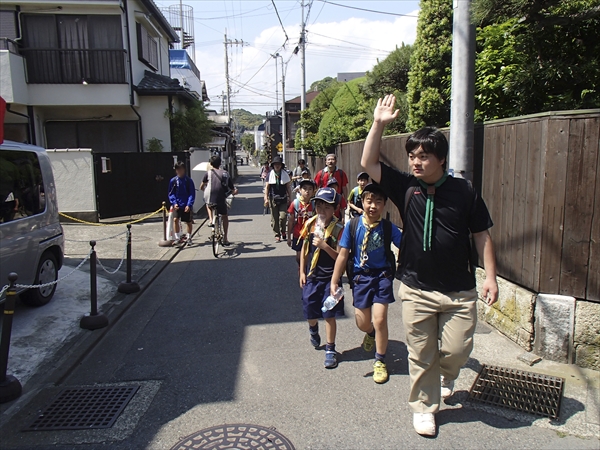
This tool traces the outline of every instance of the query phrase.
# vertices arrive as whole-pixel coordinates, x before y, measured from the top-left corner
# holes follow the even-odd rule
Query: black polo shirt
[[[486,206],[469,181],[449,176],[445,182],[435,191],[431,250],[423,251],[423,236],[427,194],[414,176],[391,168],[381,162],[381,186],[399,210],[404,223],[403,236],[400,252],[400,265],[396,277],[412,288],[430,291],[453,292],[473,289],[475,285],[475,274],[471,272],[470,261],[470,233],[482,232],[493,226],[492,221]],[[417,186],[408,202],[408,207],[405,215],[405,196],[411,186]]]

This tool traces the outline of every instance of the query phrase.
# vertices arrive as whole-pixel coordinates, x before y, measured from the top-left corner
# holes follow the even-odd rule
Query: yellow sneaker
[[[373,366],[374,371],[373,376],[374,381],[379,384],[382,384],[388,381],[389,378],[387,368],[385,363],[381,361],[377,360]]]
[[[370,335],[366,333],[364,337],[362,347],[365,352],[372,352],[374,348],[375,344],[375,337],[371,337]]]

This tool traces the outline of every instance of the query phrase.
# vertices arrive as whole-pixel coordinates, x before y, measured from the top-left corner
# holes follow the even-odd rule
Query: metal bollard
[[[94,248],[97,242],[93,240],[89,242],[92,249],[90,257],[90,283],[91,305],[91,313],[82,317],[80,321],[80,327],[89,330],[94,330],[106,327],[108,324],[108,319],[104,314],[98,313],[97,304],[97,280],[96,253]]]
[[[128,231],[128,235],[126,253],[127,260],[126,261],[126,281],[122,282],[118,285],[118,292],[128,294],[138,292],[140,288],[139,284],[131,279],[132,278],[131,243],[131,224],[128,224],[127,227]]]
[[[9,283],[9,287],[6,293],[6,299],[4,307],[4,311],[2,327],[2,332],[0,340],[0,403],[6,403],[19,397],[22,392],[22,388],[21,384],[17,378],[11,375],[7,375],[8,361],[12,327],[12,323],[14,314],[16,295],[15,283],[18,277],[16,273],[10,273],[8,277]]]
[[[172,241],[168,240],[167,231],[167,217],[166,202],[162,202],[163,208],[163,239],[160,240],[158,244],[161,247],[169,247],[173,245]]]

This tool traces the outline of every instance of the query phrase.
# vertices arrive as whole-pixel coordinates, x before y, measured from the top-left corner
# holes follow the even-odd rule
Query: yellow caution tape
[[[60,215],[70,220],[80,223],[96,226],[121,226],[138,223],[143,221],[161,212],[167,208],[162,205],[158,210],[141,218],[129,222],[119,223],[98,223],[90,222],[73,217],[63,213],[59,212],[59,216]]]

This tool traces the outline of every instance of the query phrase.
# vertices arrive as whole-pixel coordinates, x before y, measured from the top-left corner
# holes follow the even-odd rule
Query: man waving
[[[390,168],[380,160],[380,145],[385,126],[397,118],[398,110],[394,110],[395,96],[389,95],[379,100],[374,112],[374,121],[365,143],[361,164],[375,182],[380,185],[399,210],[404,226],[397,277],[402,282],[399,293],[407,339],[411,388],[408,401],[414,413],[413,424],[418,434],[429,436],[436,434],[435,414],[439,409],[440,399],[452,395],[454,382],[473,349],[473,337],[477,319],[476,304],[477,297],[474,268],[471,262],[470,236],[472,235],[479,255],[483,260],[486,275],[482,295],[491,306],[497,299],[498,293],[494,248],[488,229],[493,225],[486,206],[469,181],[449,176],[447,172],[448,143],[444,135],[433,127],[422,128],[411,135],[405,145],[413,175]]]

